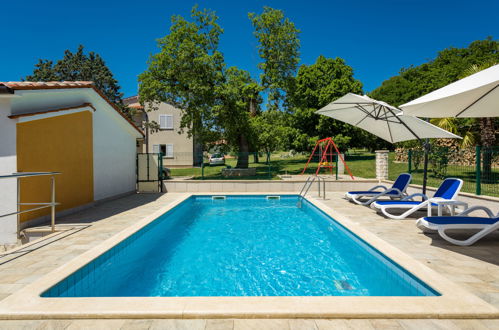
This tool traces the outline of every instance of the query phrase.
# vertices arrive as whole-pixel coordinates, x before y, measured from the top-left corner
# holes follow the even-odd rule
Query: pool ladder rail
[[[305,197],[313,183],[317,180],[318,184],[318,193],[319,197],[323,197],[323,199],[326,199],[326,182],[325,178],[317,175],[312,175],[307,178],[307,179],[302,187],[302,188],[299,194],[299,199],[297,203],[297,207],[301,207],[302,203],[302,199]],[[322,183],[322,195],[321,192],[321,181]]]

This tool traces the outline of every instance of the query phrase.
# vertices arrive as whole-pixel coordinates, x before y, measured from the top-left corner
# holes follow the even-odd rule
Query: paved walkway
[[[127,196],[60,219],[59,223],[63,223],[69,229],[51,238],[17,251],[0,256],[0,301],[22,287],[72,259],[145,216],[179,198],[180,194],[143,194]],[[328,199],[325,203],[390,243],[493,305],[499,307],[499,232],[470,247],[457,247],[446,243],[434,235],[423,235],[414,225],[414,220],[388,220],[378,215],[371,209],[352,204],[342,199],[340,193],[328,193]],[[0,328],[19,329],[206,329],[355,329],[499,329],[499,320],[275,320],[66,320],[0,321]],[[75,228],[70,224],[78,224]]]

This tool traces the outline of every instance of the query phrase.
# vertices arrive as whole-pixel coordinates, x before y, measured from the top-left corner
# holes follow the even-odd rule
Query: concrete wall
[[[4,96],[0,96],[0,175],[6,175],[14,173],[17,169],[16,148],[16,126],[17,120],[6,117],[10,114],[10,98]],[[15,179],[0,179],[0,215],[17,211],[17,184]],[[14,244],[17,240],[17,217],[14,215],[12,216],[0,218],[0,244]]]
[[[70,209],[93,202],[93,148],[92,118],[93,110],[89,108],[86,110],[68,114],[63,112],[36,116],[23,117],[17,125],[17,171],[22,172],[62,172],[55,176],[56,188],[56,201],[62,204],[56,207],[57,211]],[[21,178],[21,202],[49,202],[51,197],[51,184],[49,176]],[[32,211],[21,216],[22,222],[49,214],[51,209],[47,208],[37,211]],[[20,209],[29,209],[35,206],[25,206]]]
[[[160,114],[168,114],[173,115],[173,130],[169,129],[163,129],[156,132],[149,132],[149,152],[153,152],[153,145],[166,144],[174,144],[174,158],[163,158],[163,164],[168,167],[183,166],[193,166],[193,139],[188,137],[186,132],[179,134],[179,131],[182,114],[181,110],[171,105],[165,103],[161,103],[158,110],[148,112],[149,120],[152,121],[156,121],[159,125],[159,118]]]
[[[253,180],[166,180],[163,184],[163,191],[168,192],[222,192],[226,193],[235,192],[289,192],[298,194],[303,186],[305,181]],[[346,180],[344,181],[330,181],[326,182],[326,191],[337,191],[344,192],[352,190],[365,190],[372,187],[377,184],[377,180],[356,180],[354,181]],[[317,193],[318,188],[317,183],[314,183],[309,191]]]
[[[139,136],[132,126],[128,123],[113,109],[101,98],[94,95],[92,102],[97,110],[93,115],[93,125],[94,129],[93,136],[94,145],[93,152],[94,166],[93,164],[94,176],[94,197],[95,201],[136,190],[136,140]]]

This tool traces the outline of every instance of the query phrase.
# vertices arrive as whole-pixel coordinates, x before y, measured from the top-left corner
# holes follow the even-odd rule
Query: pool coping
[[[187,193],[179,195],[178,199],[121,231],[98,245],[32,283],[26,286],[0,302],[0,319],[113,318],[351,318],[499,318],[499,310],[421,263],[326,205],[317,199],[307,198],[307,200],[363,240],[440,293],[442,296],[428,297],[364,297],[352,296],[302,297],[109,297],[75,298],[41,298],[40,294],[160,216],[193,195],[213,195],[213,193]],[[232,192],[218,195],[288,195],[283,192],[252,193],[244,192],[240,193]]]

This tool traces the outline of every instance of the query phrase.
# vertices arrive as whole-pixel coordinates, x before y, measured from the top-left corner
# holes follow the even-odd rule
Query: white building
[[[143,140],[143,132],[136,126],[90,82],[0,82],[0,175],[7,175],[16,172],[62,172],[56,178],[56,201],[62,203],[56,208],[59,214],[76,210],[98,201],[133,192],[136,188],[136,150],[137,140]],[[50,186],[47,178],[21,178],[20,193],[20,202],[47,202],[50,198]],[[15,179],[2,179],[0,183],[0,215],[16,211],[18,190]],[[1,218],[0,235],[0,244],[11,244],[16,242],[17,218],[15,215]],[[21,228],[26,227],[48,214],[49,208],[21,216]]]

